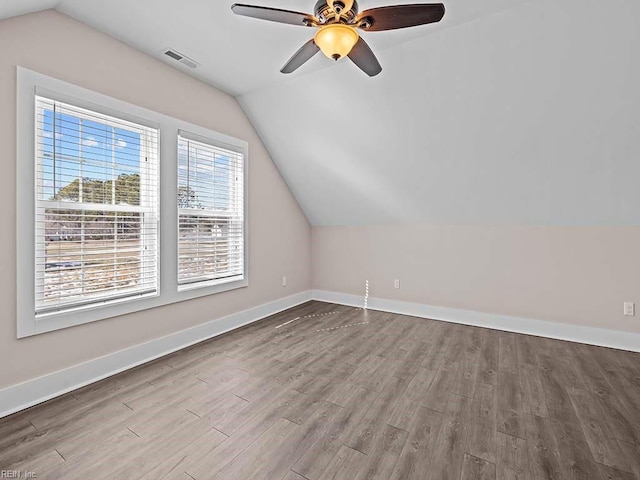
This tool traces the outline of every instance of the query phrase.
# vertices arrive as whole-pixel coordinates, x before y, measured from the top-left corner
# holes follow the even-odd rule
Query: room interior
[[[640,5],[633,1],[451,0],[392,18],[379,15],[398,0],[325,1],[262,0],[254,5],[303,13],[299,25],[254,18],[255,10],[232,7],[233,1],[4,0],[0,5],[0,147],[5,174],[0,177],[0,210],[7,225],[0,263],[0,478],[289,479],[640,479],[640,323],[635,304],[640,301],[640,192],[633,179],[640,174],[640,64]],[[327,32],[335,17],[354,38],[336,61],[316,32]],[[379,31],[391,20],[417,25]]]

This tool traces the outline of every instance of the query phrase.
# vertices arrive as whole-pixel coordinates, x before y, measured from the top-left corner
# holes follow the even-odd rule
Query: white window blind
[[[178,283],[182,285],[202,282],[234,280],[244,279],[244,154],[192,139],[186,132],[181,132],[178,141],[178,214],[179,218],[178,265]]]
[[[158,289],[158,130],[152,128],[36,95],[36,200],[35,299],[36,313],[62,310],[81,305],[99,303],[119,298],[155,293]]]

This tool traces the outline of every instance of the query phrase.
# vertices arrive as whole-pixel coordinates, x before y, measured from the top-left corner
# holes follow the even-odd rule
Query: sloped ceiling
[[[347,63],[305,75],[301,75],[242,96],[241,101],[313,225],[373,224],[403,222],[450,224],[640,224],[640,63],[636,58],[640,49],[640,3],[622,0],[612,5],[590,0],[535,1],[403,43],[378,52],[385,69],[379,77],[366,79]]]
[[[640,224],[640,190],[635,183],[640,176],[640,66],[637,57],[640,45],[640,2],[627,0],[605,3],[593,0],[446,0],[447,13],[441,24],[391,32],[365,34],[385,70],[371,80],[346,61],[334,63],[319,55],[293,75],[280,75],[279,68],[313,32],[307,29],[237,17],[230,12],[231,1],[104,0],[4,0],[0,6],[0,18],[51,6],[160,59],[163,48],[172,47],[202,63],[198,70],[177,67],[238,97],[312,224],[331,225],[412,222],[448,224]],[[258,0],[249,2],[310,12],[313,0]],[[360,9],[397,3],[401,0],[361,0]]]

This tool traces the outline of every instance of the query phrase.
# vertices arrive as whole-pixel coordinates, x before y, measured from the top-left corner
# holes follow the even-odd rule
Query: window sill
[[[246,286],[245,278],[243,277],[234,276],[234,277],[211,280],[200,281],[191,283],[179,284],[177,288],[179,292],[187,292],[195,290],[208,289],[214,290],[212,293],[225,286],[238,284],[240,286]],[[230,287],[234,289],[238,287]],[[225,288],[223,291],[228,289]]]
[[[155,293],[113,300],[97,305],[93,304],[59,311],[35,315],[32,322],[33,328],[28,331],[18,330],[18,338],[39,334],[111,318],[153,308],[246,287],[248,283],[247,279],[238,280],[219,282],[215,284],[199,285],[187,289],[169,292],[163,294]]]

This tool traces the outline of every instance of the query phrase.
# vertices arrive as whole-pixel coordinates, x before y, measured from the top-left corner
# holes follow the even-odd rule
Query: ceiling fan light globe
[[[331,59],[341,58],[347,56],[358,41],[359,36],[354,28],[343,24],[332,24],[320,28],[315,34],[314,41],[321,50],[325,56]]]

